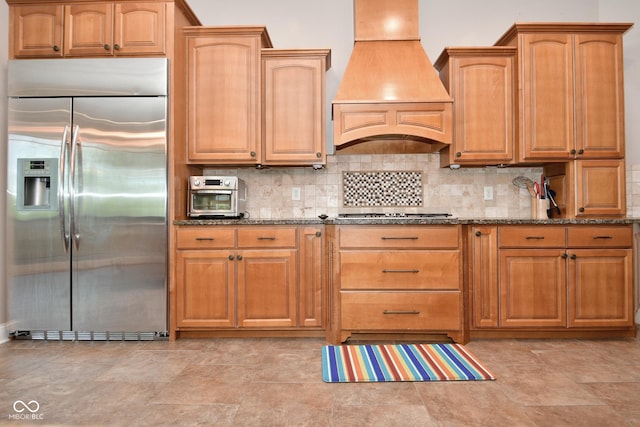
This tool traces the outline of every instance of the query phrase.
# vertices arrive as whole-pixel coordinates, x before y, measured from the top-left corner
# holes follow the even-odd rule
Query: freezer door
[[[68,206],[68,198],[64,196],[63,191],[68,182],[62,175],[68,165],[61,162],[63,142],[69,134],[72,102],[71,98],[31,99],[18,99],[10,98],[8,104],[7,211],[7,239],[6,243],[9,331],[36,330],[70,330],[70,256],[64,245],[63,236],[70,225],[63,215],[64,208]],[[46,179],[46,185],[38,186],[36,196],[30,195],[30,179],[42,185]]]
[[[167,263],[167,218],[166,97],[116,97],[111,98],[74,98],[73,119],[74,134],[71,161],[71,205],[72,219],[71,230],[74,256],[72,264],[72,328],[77,331],[167,331],[166,291]]]

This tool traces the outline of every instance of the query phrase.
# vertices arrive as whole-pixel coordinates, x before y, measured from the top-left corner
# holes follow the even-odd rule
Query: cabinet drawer
[[[357,226],[353,227],[340,227],[339,244],[341,248],[398,248],[402,249],[421,248],[458,248],[459,242],[459,228],[456,226],[432,226],[422,227],[400,226],[361,227]]]
[[[392,290],[413,289],[460,289],[460,251],[434,250],[427,251],[345,251],[340,254],[341,289],[388,289]]]
[[[508,227],[499,227],[499,247],[525,248],[540,247],[550,248],[565,247],[566,242],[565,227],[561,226],[520,226]]]
[[[633,237],[632,228],[628,226],[619,227],[611,226],[599,226],[595,227],[589,226],[585,227],[575,226],[571,226],[567,228],[568,246],[573,248],[580,247],[587,247],[591,248],[604,247],[632,247],[633,243]]]
[[[242,228],[238,229],[238,248],[262,248],[266,247],[271,248],[291,248],[296,246],[296,227],[287,228],[269,227],[252,227],[248,228]]]
[[[187,228],[177,228],[177,248],[180,249],[235,248],[235,229],[220,228],[214,227],[191,227]]]
[[[457,292],[357,292],[341,291],[342,329],[363,330],[456,330],[461,328],[460,306],[461,302],[461,293]]]

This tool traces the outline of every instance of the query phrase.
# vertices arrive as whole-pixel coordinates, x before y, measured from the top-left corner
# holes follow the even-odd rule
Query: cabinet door
[[[521,161],[541,159],[568,159],[573,157],[574,141],[574,84],[572,34],[535,33],[524,35],[521,42],[520,75],[520,89],[521,93],[520,156]]]
[[[472,327],[497,327],[499,323],[499,302],[498,263],[497,226],[476,226],[471,229],[469,272],[471,287]]]
[[[113,4],[109,2],[98,2],[94,3],[73,4],[65,6],[65,21],[64,56],[111,56],[113,53]]]
[[[177,251],[176,261],[176,275],[177,327],[235,327],[236,323],[235,310],[235,262],[232,251],[225,250],[213,251],[197,250],[193,251]]]
[[[165,20],[167,3],[135,3],[116,3],[115,8],[114,51],[116,55],[127,55],[154,54],[163,55],[165,51]]]
[[[324,325],[325,290],[323,270],[325,267],[323,263],[324,253],[322,231],[322,227],[305,227],[301,229],[300,239],[299,260],[299,282],[298,325],[305,327],[318,327]]]
[[[566,262],[564,249],[509,249],[500,251],[500,319],[501,327],[563,327],[567,325],[566,295]]]
[[[576,189],[575,216],[623,216],[626,212],[626,191],[625,160],[578,160],[572,163],[575,168]]]
[[[10,11],[10,30],[12,57],[16,58],[39,57],[61,57],[63,53],[62,44],[62,33],[64,14],[64,7],[60,5],[25,5],[21,6],[11,6]]]
[[[325,164],[324,92],[325,58],[308,57],[271,57],[265,56],[263,60],[264,98],[264,164]]]
[[[259,147],[259,57],[260,49],[258,37],[228,36],[201,36],[187,38],[188,88],[188,160],[192,163],[227,163],[252,164],[259,163],[260,156]]]
[[[296,250],[246,250],[239,252],[236,260],[237,270],[238,298],[237,304],[238,322],[239,327],[294,327],[296,320]]]
[[[574,35],[576,108],[576,145],[577,153],[580,158],[624,158],[625,151],[623,63],[622,36],[617,34],[581,34]]]
[[[494,57],[486,55],[478,57],[453,59],[451,94],[456,101],[454,107],[454,139],[451,162],[464,164],[509,163],[513,161],[514,133],[514,57]]]
[[[571,250],[569,256],[569,327],[609,327],[633,326],[633,284],[632,249],[598,249],[586,250]]]

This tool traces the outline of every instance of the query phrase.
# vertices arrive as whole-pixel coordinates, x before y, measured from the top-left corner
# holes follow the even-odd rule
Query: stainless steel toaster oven
[[[188,198],[188,216],[194,218],[240,218],[244,216],[246,201],[246,185],[244,181],[234,176],[191,176],[189,179]]]

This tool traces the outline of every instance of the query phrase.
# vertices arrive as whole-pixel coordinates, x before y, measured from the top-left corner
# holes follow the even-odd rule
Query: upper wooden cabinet
[[[624,158],[624,111],[622,35],[633,24],[576,24],[514,24],[496,44],[518,47],[519,140],[518,149],[518,162],[540,161],[558,161],[579,158]]]
[[[441,166],[448,166],[452,164],[471,165],[502,164],[512,163],[515,138],[515,47],[465,47],[445,49],[434,65],[439,71],[441,80],[454,100],[453,118],[454,122],[453,141],[452,146],[446,146],[440,153]]]
[[[10,8],[11,31],[10,56],[14,58],[43,57],[70,57],[140,55],[166,55],[167,10],[168,3],[157,2],[69,2],[57,4],[18,4]]]
[[[326,161],[325,136],[325,74],[330,65],[330,49],[302,50],[274,50],[265,27],[196,27],[186,29],[188,82],[188,162],[194,164],[269,165],[324,165]]]
[[[556,200],[561,210],[559,217],[573,218],[578,217],[600,217],[607,216],[618,217],[626,215],[626,188],[625,159],[603,159],[601,160],[576,160],[563,163],[553,163],[545,165],[544,174],[549,180],[550,186],[556,193]]]
[[[32,5],[18,5],[10,7],[10,51],[9,56],[13,58],[34,57],[61,57],[63,53],[62,41],[64,16],[64,6],[55,4],[34,4]]]
[[[257,164],[261,162],[260,125],[260,115],[261,109],[260,96],[261,90],[260,67],[261,49],[272,45],[265,27],[191,27],[184,30],[186,40],[188,100],[187,110],[188,117],[187,122],[188,162],[206,164]]]
[[[326,163],[325,118],[325,73],[330,67],[330,50],[288,50],[262,49],[263,106],[263,164],[298,165],[318,164],[322,165]]]

